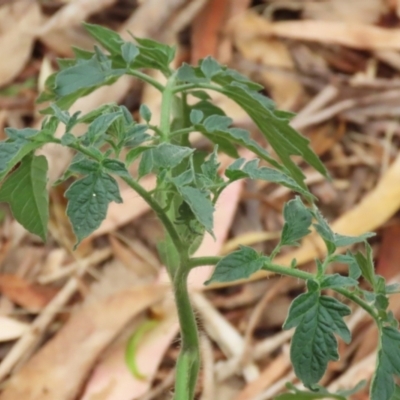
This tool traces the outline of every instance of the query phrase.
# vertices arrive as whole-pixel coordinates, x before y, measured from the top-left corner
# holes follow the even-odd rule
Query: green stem
[[[290,276],[296,278],[304,280],[314,280],[316,275],[300,270],[268,263],[263,266],[262,269],[282,275],[286,276]],[[355,294],[345,289],[339,288],[333,288],[333,290],[349,299],[358,305],[366,311],[376,322],[380,327],[380,322],[379,317],[376,311],[370,305]],[[188,266],[189,269],[201,266],[214,265],[218,264],[222,257],[197,257],[189,259]]]
[[[150,84],[161,92],[165,91],[164,90],[164,86],[161,84],[159,82],[148,75],[143,73],[143,72],[136,70],[130,70],[126,73],[132,76],[136,77]]]
[[[170,127],[171,112],[174,94],[175,74],[173,74],[169,79],[163,91],[162,96],[161,116],[160,125],[160,129],[162,136],[162,141],[169,141]]]
[[[175,275],[173,284],[177,308],[181,331],[181,339],[182,341],[180,353],[177,362],[174,400],[192,400],[194,396],[195,388],[200,367],[200,359],[199,342],[197,325],[193,309],[190,300],[187,284],[188,269],[183,262]]]
[[[121,178],[135,191],[140,195],[153,210],[161,221],[170,236],[173,243],[176,248],[180,253],[185,251],[185,247],[181,240],[177,231],[165,212],[158,202],[154,200],[150,194],[136,181],[132,178],[126,176]]]

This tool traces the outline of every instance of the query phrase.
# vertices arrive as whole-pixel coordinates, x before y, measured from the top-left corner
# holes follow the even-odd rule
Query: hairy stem
[[[127,74],[138,78],[141,80],[146,82],[150,84],[154,87],[161,92],[165,91],[164,90],[164,86],[150,76],[138,70],[134,70],[132,69],[127,71]]]
[[[191,304],[187,286],[187,281],[188,271],[184,264],[182,264],[175,275],[173,284],[177,308],[181,331],[181,339],[182,341],[181,348],[177,363],[174,400],[192,400],[194,396],[195,388],[200,367],[200,359],[199,342],[197,325],[193,309]]]
[[[166,230],[170,236],[172,241],[178,252],[183,252],[185,248],[173,224],[163,209],[141,185],[131,177],[123,177],[122,179],[135,191],[140,195],[153,210],[157,215]]]
[[[161,117],[160,124],[160,128],[162,135],[162,141],[168,141],[170,132],[171,112],[173,102],[174,92],[175,78],[175,74],[170,76],[170,77],[163,91],[162,96]]]

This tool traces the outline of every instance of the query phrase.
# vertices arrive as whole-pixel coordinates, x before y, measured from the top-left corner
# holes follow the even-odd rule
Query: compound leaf
[[[285,223],[283,228],[280,242],[280,246],[289,245],[297,245],[299,240],[310,233],[309,227],[311,226],[312,219],[312,215],[310,211],[303,203],[299,197],[294,198],[296,199],[291,200],[285,204],[283,212]]]
[[[291,360],[296,374],[306,387],[310,388],[320,380],[324,374],[326,370],[328,362],[332,360],[338,360],[337,341],[333,333],[338,334],[347,344],[351,338],[351,334],[343,320],[343,317],[350,314],[350,309],[345,305],[334,298],[320,295],[319,291],[315,290],[303,294],[297,297],[290,306],[289,313],[283,327],[285,329],[296,328],[291,345]]]
[[[45,242],[49,215],[48,206],[49,208],[48,194],[46,189],[48,165],[45,156],[36,156],[29,154],[22,159],[21,164],[18,169],[9,175],[3,184],[0,189],[0,201],[7,202],[10,204],[11,210],[16,220],[30,232],[40,236]]]
[[[91,173],[85,177],[74,182],[65,193],[65,197],[68,199],[67,214],[70,220],[77,239],[76,247],[84,238],[88,236],[100,226],[101,222],[105,219],[109,203],[112,201],[118,203],[122,202],[119,191],[118,185],[114,178],[104,172],[99,171]]]
[[[247,278],[254,273],[261,269],[268,259],[264,256],[262,256],[253,249],[246,246],[240,246],[240,249],[224,257],[218,262],[212,275],[209,280],[204,283],[209,284],[213,282],[229,282]]]
[[[222,86],[220,91],[240,105],[254,121],[275,151],[295,181],[305,189],[304,176],[299,167],[292,161],[291,156],[296,155],[302,156],[304,160],[325,176],[328,176],[326,169],[321,161],[309,147],[309,140],[302,136],[291,127],[287,118],[276,115],[272,109],[271,101],[256,91],[251,89],[242,83],[232,82],[231,84]]]
[[[393,375],[400,377],[400,332],[396,329],[392,327],[383,327],[381,335],[381,347],[378,354],[378,359],[376,371],[371,383],[371,400],[390,400],[395,392],[395,383],[393,377]]]
[[[248,149],[265,161],[279,169],[283,168],[277,161],[272,158],[268,152],[250,137],[250,133],[244,129],[236,128],[228,128],[233,122],[231,118],[221,115],[211,115],[204,120],[202,124],[195,125],[195,128],[201,132],[205,136],[214,143],[219,144],[218,141],[222,141],[242,146]],[[237,158],[236,154],[235,158]]]

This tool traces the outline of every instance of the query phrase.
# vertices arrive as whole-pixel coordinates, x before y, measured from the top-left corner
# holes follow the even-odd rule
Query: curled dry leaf
[[[35,312],[41,309],[50,302],[51,299],[57,294],[57,290],[49,287],[33,284],[23,278],[16,275],[6,274],[0,276],[0,292],[3,294],[15,303],[27,309],[27,310]]]
[[[321,21],[309,20],[282,22],[276,22],[272,23],[264,19],[253,13],[246,17],[248,20],[244,36],[258,36],[262,38],[274,36],[293,39],[318,42],[322,43],[337,44],[361,50],[396,50],[400,49],[400,31],[397,29],[390,29],[358,23],[352,23],[337,21]]]
[[[42,19],[39,3],[35,1],[27,0],[22,0],[4,5],[0,8],[0,24],[1,28],[0,35],[0,47],[1,51],[0,70],[0,86],[10,83],[21,71],[30,58],[32,49],[34,42],[37,28],[40,26]]]
[[[1,400],[13,400],[17,399],[32,400],[71,400],[75,399],[95,362],[109,343],[132,318],[162,298],[167,291],[166,287],[160,286],[156,288],[153,284],[143,287],[122,291],[110,297],[105,300],[84,308],[74,314],[58,334],[43,347],[22,369],[11,378],[0,397]]]

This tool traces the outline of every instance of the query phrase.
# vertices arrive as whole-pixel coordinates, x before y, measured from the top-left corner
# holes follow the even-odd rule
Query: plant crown
[[[313,197],[304,182],[304,175],[292,158],[297,155],[327,178],[326,168],[309,147],[309,142],[288,124],[294,114],[276,109],[272,101],[260,93],[262,86],[233,70],[221,65],[212,56],[201,60],[197,66],[184,64],[174,71],[170,67],[176,49],[149,39],[134,38],[134,42],[124,40],[116,33],[103,27],[86,24],[86,29],[102,45],[91,51],[74,48],[75,58],[59,60],[59,71],[49,77],[37,102],[51,104],[41,111],[46,116],[40,129],[26,128],[22,129],[6,128],[7,139],[0,143],[0,201],[9,203],[15,219],[31,232],[45,240],[49,215],[49,201],[46,187],[48,166],[45,156],[35,155],[35,151],[50,142],[73,149],[75,155],[64,174],[56,183],[76,177],[65,193],[68,203],[66,211],[77,239],[77,245],[99,227],[106,215],[109,202],[122,202],[116,177],[122,179],[146,201],[161,220],[165,229],[165,238],[158,245],[160,257],[168,269],[174,290],[181,327],[182,347],[177,366],[175,400],[192,399],[200,365],[196,322],[187,292],[186,279],[191,268],[203,265],[216,264],[215,271],[206,283],[232,281],[245,278],[262,269],[304,280],[308,291],[295,298],[282,329],[295,329],[290,354],[295,373],[309,391],[302,391],[289,384],[290,392],[279,396],[278,400],[330,398],[345,399],[352,391],[331,394],[318,385],[330,361],[339,360],[336,335],[349,344],[351,335],[344,319],[352,311],[342,300],[346,298],[361,306],[375,320],[379,334],[377,363],[370,389],[370,399],[375,400],[389,400],[399,395],[399,387],[395,385],[394,376],[400,377],[400,335],[397,322],[388,307],[388,295],[399,291],[397,285],[387,285],[384,278],[375,274],[371,248],[366,241],[372,234],[350,237],[334,233],[315,205]],[[228,185],[239,179],[263,180],[280,184],[297,193],[296,197],[286,203],[283,211],[284,225],[279,243],[270,255],[260,254],[246,245],[224,257],[193,257],[205,234],[213,235],[213,213],[220,194]],[[123,75],[129,75],[145,81],[159,91],[162,100],[160,125],[152,125],[152,111],[144,103],[140,108],[142,123],[136,122],[126,107],[112,103],[103,105],[86,114],[67,112],[75,101],[102,86],[111,84]],[[328,254],[324,260],[316,260],[316,273],[310,273],[297,269],[295,259],[289,268],[273,263],[283,246],[298,246],[299,240],[311,233],[312,226],[325,243]],[[257,126],[276,154],[276,159],[253,139],[247,131],[232,126],[233,120],[211,101],[209,91],[218,92],[228,97],[244,109]],[[209,141],[213,150],[209,153],[191,147],[189,134],[198,131]],[[226,169],[224,179],[219,173],[219,151],[235,159]],[[141,186],[140,179],[153,172],[157,177],[156,187],[150,191]],[[334,261],[348,265],[348,275],[330,274],[328,268]],[[365,244],[366,252],[340,254],[336,250],[357,243]],[[156,69],[166,77],[166,85],[161,84],[142,70]],[[238,147],[246,148],[254,154],[255,159],[245,160],[239,156]],[[72,133],[78,124],[86,126],[85,133],[79,136]],[[130,174],[129,165],[137,162],[138,172],[135,177]],[[326,289],[341,294],[340,299],[324,294]],[[369,285],[369,291],[358,286],[360,277]],[[54,134],[61,123],[64,132],[60,138]]]

